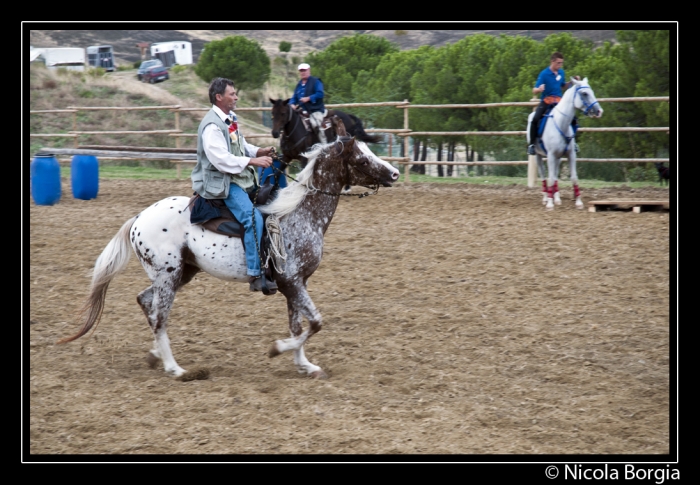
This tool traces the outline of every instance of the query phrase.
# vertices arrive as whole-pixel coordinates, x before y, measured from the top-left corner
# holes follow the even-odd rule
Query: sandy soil
[[[191,194],[188,181],[101,181],[97,200],[74,200],[68,180],[63,180],[63,197],[55,206],[38,206],[29,200],[29,274],[25,274],[30,304],[23,317],[26,438],[29,455],[113,455],[219,455],[236,462],[258,454],[285,462],[288,454],[318,455],[388,454],[449,455],[466,460],[478,454],[653,454],[669,454],[671,445],[670,414],[670,327],[677,323],[670,313],[669,212],[589,212],[574,209],[570,188],[564,184],[564,205],[549,213],[543,210],[538,190],[521,187],[419,184],[383,189],[373,198],[342,198],[326,237],[323,264],[309,282],[310,294],[324,317],[324,328],[306,346],[307,356],[330,375],[323,381],[297,375],[290,353],[271,359],[265,354],[273,341],[288,336],[285,298],[249,292],[246,284],[229,284],[202,273],[179,293],[170,316],[170,334],[174,355],[185,369],[207,369],[207,380],[180,382],[145,364],[153,339],[135,296],[150,283],[135,257],[109,288],[104,316],[95,333],[63,346],[54,342],[78,330],[75,315],[86,296],[94,260],[124,221],[162,197]],[[617,198],[668,200],[668,189],[584,189],[584,201]]]

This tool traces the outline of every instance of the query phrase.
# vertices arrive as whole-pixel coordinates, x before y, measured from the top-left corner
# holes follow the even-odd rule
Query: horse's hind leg
[[[170,273],[165,273],[156,277],[151,286],[144,290],[138,295],[137,300],[143,311],[154,334],[154,345],[147,360],[151,368],[156,366],[158,359],[162,360],[165,372],[176,377],[181,376],[186,371],[179,366],[175,360],[171,350],[169,338],[167,334],[167,326],[169,314],[179,286],[180,272],[175,271]]]
[[[186,284],[200,271],[197,267],[184,263],[181,268],[170,273],[164,272],[155,278],[152,285],[141,292],[137,297],[137,301],[145,314],[154,336],[154,344],[147,358],[148,365],[154,368],[162,359],[165,372],[177,377],[185,373],[185,370],[180,367],[175,360],[171,351],[169,338],[167,334],[167,324],[170,311],[177,291]]]
[[[291,338],[275,341],[269,352],[269,358],[290,350],[294,350],[294,362],[299,373],[305,374],[317,378],[323,378],[327,377],[325,373],[320,367],[313,364],[306,358],[303,347],[304,343],[314,334],[320,331],[322,318],[311,300],[305,288],[302,288],[293,294],[287,295],[287,303]],[[309,326],[308,330],[302,330],[303,316],[309,320]]]

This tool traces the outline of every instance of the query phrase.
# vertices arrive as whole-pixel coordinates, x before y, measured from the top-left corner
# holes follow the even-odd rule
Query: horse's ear
[[[338,136],[348,136],[347,131],[345,126],[343,122],[338,116],[334,115],[331,120],[334,128],[334,130]]]
[[[283,105],[286,105],[284,106],[288,105],[289,102],[291,98],[287,98],[287,99],[283,101]]]
[[[269,101],[274,105],[275,104],[277,100],[270,98],[269,97]]]

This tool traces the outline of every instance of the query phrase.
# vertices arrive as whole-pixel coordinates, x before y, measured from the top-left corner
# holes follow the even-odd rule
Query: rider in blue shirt
[[[566,82],[565,73],[562,67],[564,59],[562,52],[554,52],[550,57],[550,65],[541,71],[532,90],[533,94],[537,94],[541,93],[540,103],[537,107],[530,126],[530,144],[528,147],[528,155],[535,155],[535,140],[537,136],[539,122],[542,116],[551,105],[559,102],[562,96],[562,90],[568,88],[572,85],[572,81]],[[575,116],[572,125],[576,126],[577,122]],[[575,148],[578,153],[578,145],[575,143]],[[578,75],[573,77],[580,79]]]
[[[321,142],[325,144],[327,142],[324,130],[322,129],[323,119],[326,113],[325,105],[323,101],[324,95],[324,88],[321,79],[310,75],[310,66],[306,63],[301,63],[298,67],[300,79],[296,86],[293,94],[288,103],[291,108],[296,109],[298,105],[305,111],[309,113],[311,123]]]

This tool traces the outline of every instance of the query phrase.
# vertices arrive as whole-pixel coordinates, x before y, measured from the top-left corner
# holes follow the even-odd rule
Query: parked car
[[[142,80],[143,75],[148,68],[155,66],[162,66],[163,64],[160,59],[149,59],[151,60],[146,60],[141,63],[137,71],[137,76],[138,80]]]
[[[148,68],[142,76],[142,82],[148,82],[152,84],[157,82],[161,82],[169,79],[169,74],[168,70],[165,66],[161,65],[162,66],[155,66]]]

